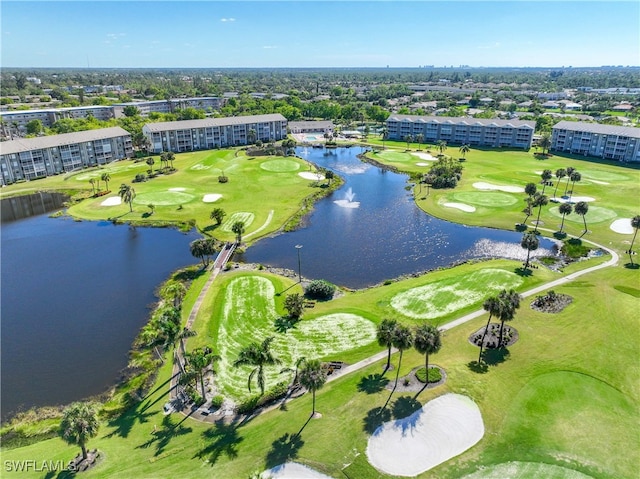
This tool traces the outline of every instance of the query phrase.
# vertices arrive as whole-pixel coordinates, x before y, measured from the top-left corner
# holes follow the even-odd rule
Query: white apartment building
[[[152,123],[143,125],[143,134],[151,141],[151,151],[158,153],[165,151],[182,152],[245,145],[257,140],[265,142],[272,140],[276,141],[286,138],[287,132],[287,119],[280,114],[268,114],[247,116],[166,122]],[[255,134],[255,139],[251,136]]]
[[[580,122],[562,121],[553,126],[551,150],[626,162],[640,162],[640,128],[608,125]]]
[[[71,119],[84,118],[91,116],[100,120],[108,120],[114,118],[113,108],[109,106],[96,105],[90,106],[66,108],[42,109],[26,110],[4,111],[0,113],[0,120],[9,125],[17,124],[20,127],[25,127],[27,123],[33,120],[40,120],[44,127],[50,127],[56,122],[65,118],[73,118]]]
[[[135,106],[138,110],[141,117],[148,117],[150,113],[171,113],[178,109],[193,108],[204,111],[210,111],[219,110],[224,103],[219,97],[194,97],[186,98],[165,100],[143,101],[113,104],[113,113],[116,118],[120,118],[124,116],[124,108],[127,106]]]
[[[7,141],[0,143],[0,185],[10,184],[22,180],[30,180],[93,166],[106,164],[116,160],[133,157],[133,151],[130,133],[119,127],[103,129],[91,130],[57,135]]]
[[[401,141],[412,135],[414,139],[421,133],[424,143],[433,143],[443,140],[450,144],[497,147],[530,148],[532,144],[535,127],[535,121],[464,118],[433,116],[420,116],[392,114],[386,121],[388,139]]]

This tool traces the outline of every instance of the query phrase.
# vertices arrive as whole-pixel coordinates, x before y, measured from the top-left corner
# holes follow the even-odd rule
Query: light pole
[[[301,283],[301,268],[300,251],[303,246],[301,245],[295,245],[295,247],[297,250],[298,268],[299,283]]]

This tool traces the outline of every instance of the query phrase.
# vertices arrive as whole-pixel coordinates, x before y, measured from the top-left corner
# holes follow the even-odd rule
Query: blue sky
[[[640,1],[549,1],[406,1],[256,1],[152,1],[49,1],[39,2],[3,0],[1,4],[1,66],[6,67],[374,67],[460,66],[565,66],[640,65]]]

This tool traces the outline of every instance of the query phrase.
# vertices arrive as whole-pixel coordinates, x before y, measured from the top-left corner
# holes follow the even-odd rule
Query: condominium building
[[[30,180],[88,167],[106,164],[116,160],[132,157],[133,151],[130,133],[119,127],[110,128],[84,131],[57,135],[7,141],[0,143],[0,184],[10,184],[20,180]]]
[[[158,153],[165,151],[181,152],[244,145],[260,140],[264,142],[272,140],[277,141],[285,138],[287,134],[287,119],[280,114],[260,115],[220,118],[214,118],[168,122],[151,123],[143,125],[143,134],[151,141],[151,151]]]
[[[386,122],[388,140],[404,140],[411,135],[415,142],[418,135],[422,135],[422,142],[435,142],[443,140],[451,144],[468,144],[474,146],[509,147],[527,149],[531,147],[535,128],[535,121],[485,119],[423,116],[392,114]]]
[[[640,128],[608,125],[581,122],[561,121],[552,127],[551,150],[621,161],[626,162],[640,162]]]
[[[76,119],[91,116],[99,120],[108,120],[115,117],[112,106],[96,105],[92,106],[65,108],[4,111],[0,114],[0,120],[9,125],[15,124],[20,127],[25,127],[27,123],[33,120],[40,120],[44,127],[50,127],[56,122],[62,119],[69,118]]]
[[[124,116],[124,108],[128,106],[136,106],[141,117],[147,117],[151,113],[171,113],[179,109],[192,108],[204,111],[210,111],[219,110],[223,104],[223,100],[218,97],[193,97],[191,98],[185,98],[164,100],[144,101],[140,101],[115,104],[112,106],[115,118],[120,118]]]

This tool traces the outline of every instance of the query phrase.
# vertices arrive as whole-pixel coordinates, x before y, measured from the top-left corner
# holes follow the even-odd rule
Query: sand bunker
[[[187,189],[183,187],[172,187],[174,188],[169,188],[169,191],[176,191],[181,192],[179,191],[184,191]]]
[[[462,453],[477,443],[484,436],[484,427],[479,408],[470,398],[457,394],[446,394],[429,402],[409,417],[385,423],[379,427],[369,439],[366,452],[370,463],[377,469],[387,474],[399,476],[416,476]]]
[[[113,196],[115,197],[110,197],[104,200],[101,204],[101,206],[114,206],[119,205],[123,202],[119,196]]]
[[[443,206],[457,209],[461,210],[465,212],[475,212],[476,208],[473,206],[461,203],[457,203],[453,202],[453,203],[448,202],[443,204]]]
[[[325,179],[325,176],[322,174],[318,174],[310,172],[302,172],[298,173],[298,175],[303,178],[309,180],[313,180],[320,181]]]
[[[497,190],[512,193],[520,193],[524,192],[524,188],[515,186],[511,186],[495,185],[490,183],[482,182],[473,183],[473,187],[480,190]]]
[[[205,194],[202,201],[206,203],[210,203],[215,202],[223,196],[220,194]]]
[[[261,478],[266,479],[333,479],[331,477],[318,472],[306,466],[293,462],[288,462],[265,471],[260,476]]]
[[[615,232],[621,234],[634,234],[634,229],[631,225],[631,218],[624,218],[622,219],[618,219],[612,222],[610,226],[610,229]]]
[[[428,163],[424,163],[420,162],[421,163],[416,163],[416,166],[429,166],[429,164]]]
[[[560,203],[568,203],[566,202],[576,203],[581,201],[586,202],[591,202],[595,201],[595,198],[586,196],[574,196],[570,197],[565,197],[567,198],[561,197],[554,197],[549,201]]]
[[[418,152],[413,152],[411,154],[423,160],[430,161],[437,161],[437,159],[438,158],[434,157],[428,153]]]

